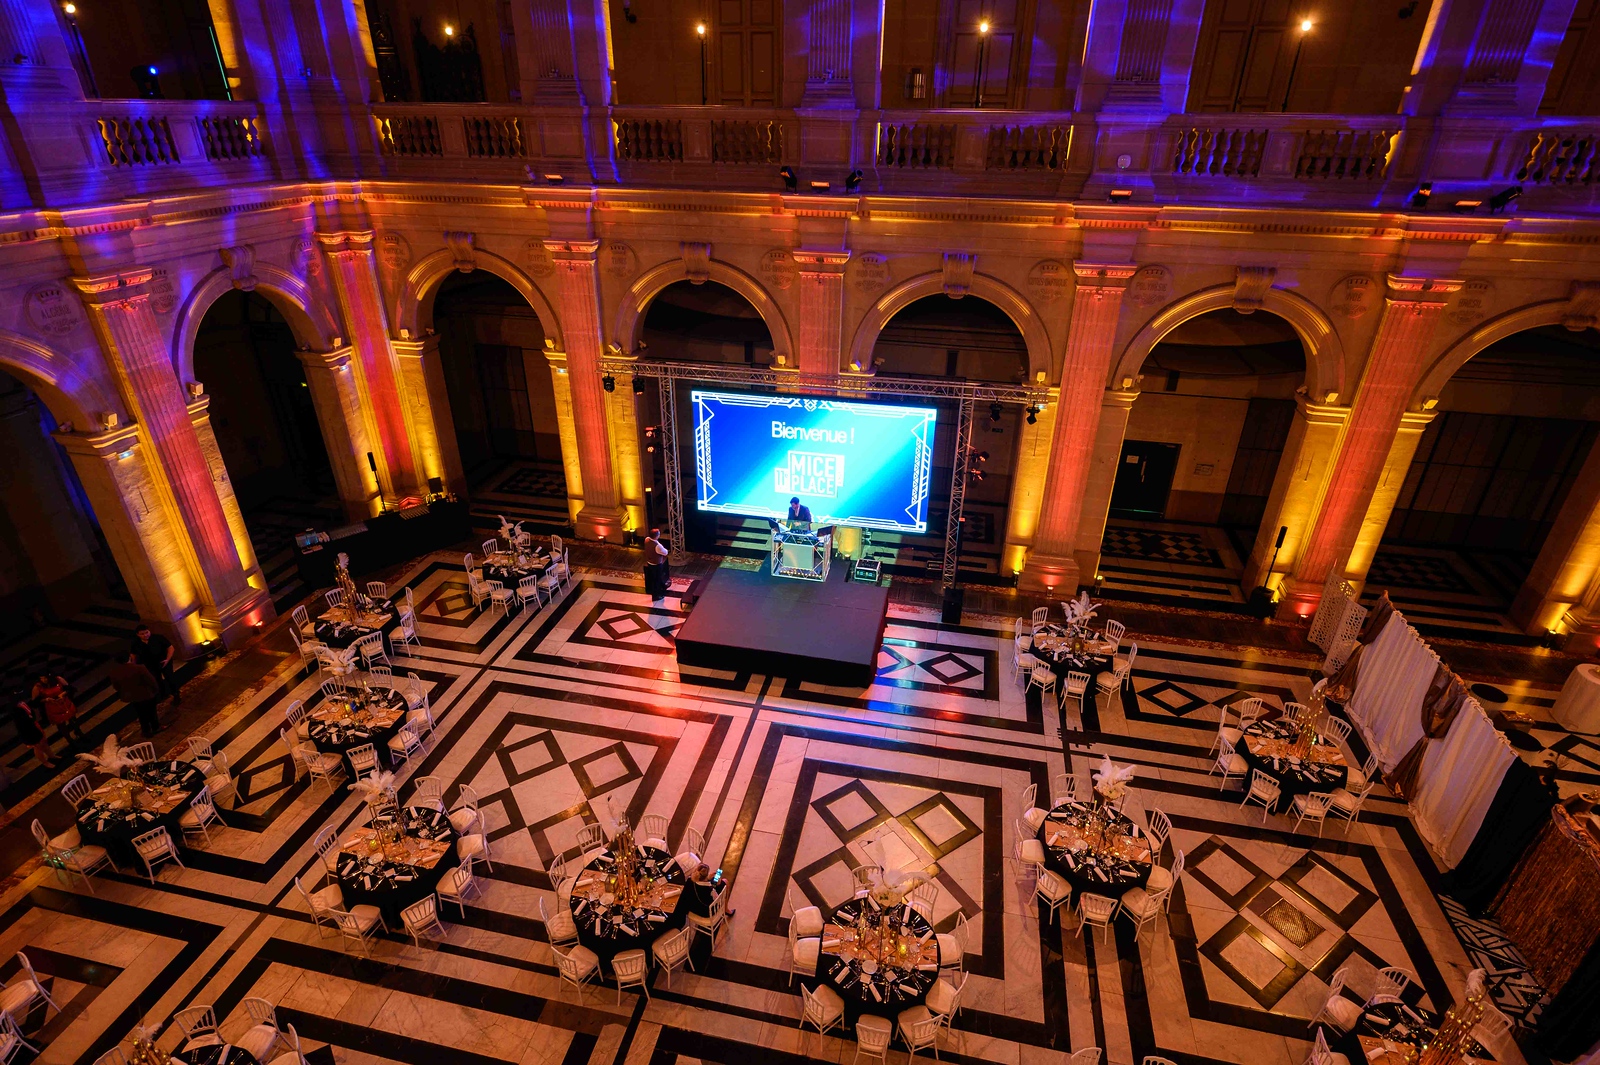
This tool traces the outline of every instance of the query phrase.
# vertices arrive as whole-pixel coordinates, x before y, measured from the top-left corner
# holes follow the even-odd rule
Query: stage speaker
[[[961,624],[964,595],[964,589],[959,586],[952,586],[944,590],[942,608],[942,623],[950,625],[957,625]]]

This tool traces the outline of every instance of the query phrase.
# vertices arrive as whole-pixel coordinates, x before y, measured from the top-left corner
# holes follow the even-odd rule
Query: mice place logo
[[[774,467],[774,487],[777,494],[832,499],[837,497],[843,486],[845,460],[843,455],[795,451],[788,451],[785,465]]]

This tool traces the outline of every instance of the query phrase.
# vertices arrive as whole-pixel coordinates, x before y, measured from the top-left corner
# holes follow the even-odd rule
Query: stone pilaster
[[[802,107],[850,107],[854,105],[851,71],[852,33],[851,0],[810,0],[807,33],[807,75]]]
[[[390,344],[373,247],[373,232],[369,231],[321,233],[317,235],[329,263],[333,285],[352,344],[354,365],[369,439],[379,445],[373,449],[384,494],[392,499],[425,491],[425,478],[421,477],[412,443],[409,412],[404,401],[398,362]]]
[[[1462,282],[1391,276],[1385,309],[1363,371],[1323,506],[1290,578],[1284,603],[1291,612],[1306,616],[1314,612],[1328,573],[1347,564],[1389,456],[1390,449],[1422,370],[1437,321],[1449,295],[1459,289]]]
[[[1134,264],[1074,262],[1077,281],[1068,334],[1044,493],[1033,547],[1019,578],[1019,587],[1028,591],[1072,592],[1079,582],[1079,568],[1074,553],[1091,467],[1122,297],[1135,268]]]
[[[575,528],[584,504],[583,475],[579,460],[577,428],[574,416],[571,383],[566,352],[547,350],[543,353],[551,375],[563,467],[567,490],[569,518]]]
[[[1350,409],[1342,406],[1313,403],[1303,391],[1296,396],[1297,408],[1254,543],[1242,575],[1242,586],[1246,593],[1262,583],[1274,589],[1286,574],[1291,573],[1319,510]],[[1277,531],[1286,525],[1289,529],[1281,550],[1276,548]]]
[[[602,345],[597,254],[600,241],[590,240],[549,240],[544,243],[555,261],[563,336],[567,344],[566,363],[576,447],[584,500],[582,510],[576,515],[575,532],[580,538],[621,541],[625,525],[625,513],[619,504],[607,422],[607,403],[601,374]]]
[[[431,334],[420,339],[407,338],[391,342],[399,369],[399,381],[402,398],[410,415],[409,427],[417,460],[422,491],[428,491],[428,482],[433,479],[462,493],[466,487],[456,442],[447,389],[439,354],[437,336]]]
[[[797,250],[791,254],[799,266],[799,291],[800,317],[796,359],[798,371],[804,375],[826,375],[839,372],[841,367],[844,272],[851,253],[847,251],[831,252]]]
[[[1104,392],[1089,474],[1085,487],[1073,557],[1078,565],[1081,583],[1090,583],[1097,574],[1110,504],[1132,406],[1139,396],[1138,392],[1111,389]]]
[[[1578,642],[1571,649],[1592,653],[1600,632],[1600,586],[1595,586],[1600,573],[1600,448],[1592,448],[1568,491],[1567,497],[1508,613],[1512,621],[1532,636],[1559,628],[1564,618]]]
[[[366,456],[371,449],[360,394],[352,364],[354,351],[349,345],[327,353],[303,350],[295,352],[304,369],[308,387],[328,454],[338,494],[347,517],[354,521],[372,516],[382,510],[382,494],[376,475],[369,466]]]
[[[122,272],[72,280],[87,302],[126,404],[156,452],[166,489],[179,515],[207,606],[206,622],[226,638],[237,629],[246,613],[256,613],[263,601],[271,609],[264,585],[253,589],[248,551],[240,548],[190,412],[183,387],[178,382],[162,331],[149,301],[150,268],[137,268]]]
[[[1377,550],[1411,465],[1423,432],[1436,415],[1432,410],[1404,412],[1397,427],[1381,472],[1344,568],[1344,577],[1360,591]]]

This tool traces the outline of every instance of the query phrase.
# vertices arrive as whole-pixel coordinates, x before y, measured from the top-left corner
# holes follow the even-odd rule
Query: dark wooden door
[[[1114,485],[1110,507],[1112,515],[1122,517],[1157,519],[1163,516],[1177,466],[1180,444],[1139,441],[1125,441]]]
[[[771,107],[776,105],[780,86],[782,13],[780,0],[716,0],[712,48],[708,61],[710,65],[711,102],[731,106]]]

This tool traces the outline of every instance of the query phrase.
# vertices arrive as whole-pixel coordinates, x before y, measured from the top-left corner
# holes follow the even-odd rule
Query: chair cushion
[[[464,834],[476,821],[478,817],[477,811],[464,807],[449,812],[447,816],[450,822],[458,834]]]
[[[81,869],[92,868],[108,858],[106,850],[101,846],[89,844],[85,844],[78,847],[69,858],[70,862]]]
[[[310,897],[313,904],[317,909],[343,909],[344,903],[341,889],[338,884],[331,884],[320,890],[312,893]]]
[[[709,929],[712,925],[713,921],[710,916],[691,913],[688,916],[688,922],[697,927]],[[726,910],[723,914],[723,919],[726,920]]]
[[[212,1032],[196,1036],[183,1042],[179,1049],[180,1053],[192,1049],[220,1045],[223,1041],[218,1033]]]
[[[457,842],[457,851],[459,856],[463,858],[471,856],[475,857],[485,852],[485,841],[482,834],[471,834],[460,837]]]
[[[1134,916],[1140,918],[1146,917],[1160,909],[1160,905],[1152,894],[1143,888],[1135,887],[1125,892],[1121,897],[1121,905]]]
[[[1232,726],[1225,726],[1220,731],[1221,736],[1227,740],[1232,745],[1237,746],[1242,738],[1243,733],[1239,728]]]
[[[211,788],[213,796],[232,787],[233,783],[231,776],[225,773],[207,774],[206,785]]]
[[[381,912],[376,906],[366,905],[357,905],[349,911],[356,921],[360,929],[364,932],[373,927],[382,920]]]
[[[0,990],[0,1012],[10,1013],[14,1014],[24,1009],[39,997],[40,992],[36,984],[30,980],[22,979]]]
[[[651,948],[656,960],[664,964],[674,965],[688,957],[689,953],[689,940],[675,935],[664,935],[656,940]]]
[[[1367,778],[1362,770],[1352,765],[1348,768],[1347,775],[1347,788],[1356,791],[1362,790],[1367,785]]]
[[[466,870],[458,867],[442,878],[436,888],[436,892],[442,897],[453,899],[460,899],[465,889],[464,885],[468,883]]]
[[[410,709],[407,716],[408,723],[416,724],[419,723],[426,727],[431,728],[432,724],[427,711],[418,705],[413,704],[414,708]],[[411,700],[408,698],[408,705]]]
[[[896,1023],[903,1035],[908,1034],[913,1027],[921,1022],[931,1019],[932,1013],[927,1006],[917,1005],[902,1011],[897,1016]]]
[[[1022,814],[1022,819],[1032,831],[1037,832],[1048,815],[1049,811],[1036,807],[1031,807]]]
[[[845,1002],[829,985],[823,984],[816,988],[813,997],[829,1016],[843,1013]]]
[[[798,939],[810,936],[820,936],[823,930],[824,922],[821,910],[814,906],[806,906],[795,910],[790,920],[791,930]]]
[[[673,860],[677,867],[687,875],[692,873],[695,868],[701,863],[701,857],[690,849],[676,855]]]
[[[957,996],[956,988],[946,980],[938,980],[930,990],[926,1002],[927,1007],[930,1012],[936,1014],[948,1014],[955,1004]]]
[[[1018,856],[1022,861],[1034,864],[1041,864],[1045,862],[1046,856],[1044,845],[1038,839],[1027,839],[1022,841],[1019,850]]]
[[[546,925],[547,932],[551,941],[556,941],[577,938],[577,928],[569,910],[558,907],[554,913],[550,915]]]
[[[1059,878],[1041,877],[1036,886],[1036,893],[1053,902],[1057,902],[1069,898],[1071,891],[1071,886]]]
[[[405,731],[402,730],[388,740],[388,746],[392,751],[403,752],[407,750],[407,745]]]
[[[1158,865],[1152,868],[1150,876],[1147,882],[1147,889],[1152,892],[1158,892],[1166,890],[1172,886],[1173,880],[1171,871]]]
[[[803,973],[814,974],[818,965],[821,942],[819,938],[809,937],[796,940],[793,951],[793,964],[795,969]]]
[[[1249,767],[1244,758],[1240,755],[1236,753],[1232,755],[1227,764],[1227,773],[1234,775],[1242,775],[1248,772]]]
[[[184,811],[179,820],[180,826],[187,828],[198,828],[203,825],[197,812],[192,807]]]
[[[670,852],[670,847],[666,840],[660,838],[653,837],[642,840],[643,845],[647,847],[662,851]]]
[[[941,967],[953,967],[959,965],[964,955],[964,951],[960,941],[957,937],[951,934],[939,933],[936,937],[939,953]]]
[[[1338,1027],[1348,1032],[1358,1023],[1363,1014],[1362,1006],[1341,995],[1329,999],[1324,1008],[1325,1015]]]
[[[1334,790],[1331,794],[1332,798],[1331,807],[1336,807],[1345,812],[1354,812],[1357,807],[1357,797],[1344,788]]]
[[[241,1037],[234,1041],[234,1045],[250,1054],[258,1061],[265,1061],[279,1037],[278,1029],[269,1024],[257,1024]]]
[[[49,842],[52,849],[69,850],[76,849],[82,845],[81,834],[75,824],[69,829],[57,836],[50,838]]]
[[[863,1014],[856,1023],[858,1033],[864,1030],[868,1032],[875,1033],[881,1037],[891,1035],[894,1027],[887,1019],[869,1014]]]
[[[592,950],[580,944],[572,947],[567,953],[570,962],[576,964],[580,971],[586,972],[592,968],[598,968],[600,958]]]

